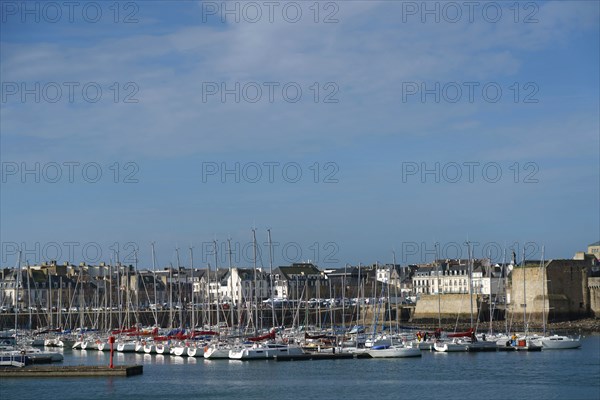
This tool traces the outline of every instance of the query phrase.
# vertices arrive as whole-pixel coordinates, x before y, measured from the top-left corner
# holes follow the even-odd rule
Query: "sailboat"
[[[216,341],[205,347],[204,348],[203,358],[213,360],[216,359],[229,359],[229,353],[232,348],[228,344],[221,342],[217,339]]]
[[[555,335],[550,336],[545,336],[538,340],[541,344],[543,349],[546,350],[572,349],[576,349],[581,347],[580,336],[576,338],[572,338],[567,336]]]
[[[537,344],[541,345],[544,350],[576,349],[581,347],[580,337],[574,338],[566,336],[556,335],[546,336],[546,299],[545,295],[547,290],[546,269],[544,262],[544,248],[542,245],[542,261],[540,262],[540,266],[542,274],[542,281],[543,305],[542,309],[543,327],[543,337],[536,340]]]
[[[394,358],[417,357],[421,357],[421,351],[418,346],[414,347],[411,345],[398,344],[394,344],[389,346],[374,346],[366,351],[371,357],[376,358]]]
[[[526,313],[527,308],[526,301],[526,282],[525,259],[525,248],[523,248],[522,268],[523,278],[523,315],[524,335],[519,337],[514,334],[510,343],[512,347],[516,350],[521,351],[540,351],[543,347],[535,342],[535,339],[528,334],[527,314]]]
[[[14,294],[15,308],[14,335],[14,346],[3,346],[3,350],[0,353],[0,365],[22,367],[31,363],[40,363],[59,362],[64,359],[63,355],[57,352],[45,351],[29,346],[19,345],[18,326],[19,295],[20,279],[22,274],[21,265],[21,251],[19,251],[17,266],[15,269],[15,296]]]
[[[243,360],[270,359],[276,358],[279,355],[293,355],[293,356],[305,354],[303,350],[300,346],[291,344],[267,343],[255,343],[252,345],[247,347],[245,346],[229,350],[229,359]]]
[[[465,242],[469,247],[468,259],[469,281],[469,291],[471,307],[470,318],[471,318],[470,329],[464,333],[458,333],[447,335],[448,340],[444,339],[436,339],[432,347],[432,349],[438,352],[461,352],[468,351],[471,343],[464,340],[463,337],[470,337],[474,336],[473,323],[472,282],[472,268],[471,259],[470,242]],[[437,275],[436,280],[438,284],[437,288],[438,292],[438,308],[440,323],[441,327],[441,312],[439,303],[441,291],[440,284],[440,278],[439,263],[437,263]],[[437,242],[436,244],[436,255],[437,253]]]

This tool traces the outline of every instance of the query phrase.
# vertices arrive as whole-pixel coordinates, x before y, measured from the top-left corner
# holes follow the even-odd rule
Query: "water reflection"
[[[188,357],[187,359],[187,363],[190,364],[196,364],[198,363],[198,359],[194,357]]]
[[[171,364],[185,364],[185,359],[181,356],[171,356],[170,359]]]

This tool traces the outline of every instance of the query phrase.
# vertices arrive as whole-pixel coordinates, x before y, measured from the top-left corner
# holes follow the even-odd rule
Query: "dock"
[[[12,367],[0,368],[0,378],[42,377],[92,377],[115,376],[128,377],[143,374],[143,365],[130,365],[116,366],[112,369],[107,366],[87,366],[81,365],[79,366],[31,366],[20,368]]]
[[[275,361],[293,361],[316,360],[346,359],[368,358],[372,358],[369,354],[365,353],[306,353],[299,355],[279,355],[275,357]]]

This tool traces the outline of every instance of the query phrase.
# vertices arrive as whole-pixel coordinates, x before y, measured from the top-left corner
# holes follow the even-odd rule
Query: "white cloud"
[[[255,149],[287,149],[295,144],[304,144],[308,148],[367,134],[374,130],[381,132],[433,132],[448,124],[458,127],[480,123],[477,106],[417,107],[401,103],[401,82],[408,81],[496,80],[517,75],[527,58],[527,51],[551,48],[555,42],[568,40],[571,34],[597,28],[597,7],[584,2],[576,7],[559,2],[545,4],[540,8],[538,24],[514,24],[508,17],[499,23],[451,24],[401,23],[400,6],[387,2],[358,2],[340,3],[339,24],[314,24],[308,18],[299,23],[244,23],[219,26],[201,25],[174,29],[166,34],[132,34],[119,40],[101,39],[87,47],[66,44],[32,43],[27,46],[12,44],[9,36],[2,43],[2,69],[4,81],[63,81],[99,82],[106,88],[113,82],[136,82],[139,87],[139,104],[115,104],[109,101],[95,104],[6,104],[1,111],[3,136],[25,135],[56,140],[65,152],[127,153],[145,156],[170,156],[217,151]],[[264,101],[254,104],[221,103],[216,95],[207,103],[202,102],[202,81],[300,82],[306,102],[291,105],[280,98],[273,104]],[[313,104],[309,87],[314,82],[325,83],[331,81],[340,85],[339,104]]]

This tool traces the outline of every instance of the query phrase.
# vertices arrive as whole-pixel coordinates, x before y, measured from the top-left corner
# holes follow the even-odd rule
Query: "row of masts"
[[[130,268],[125,268],[126,290],[119,290],[122,283],[121,273],[116,273],[117,301],[119,305],[125,304],[125,308],[118,306],[118,327],[133,326],[132,313],[137,325],[138,319],[136,314],[138,307],[129,308],[133,305],[130,287]],[[258,327],[257,321],[263,321],[259,316],[258,298],[256,229],[252,229],[253,245],[253,287],[251,293],[252,298],[250,303],[253,310],[249,314],[249,322],[253,323],[255,334]],[[104,309],[107,315],[104,319],[105,327],[113,327],[113,314],[112,310],[113,298],[113,272],[109,269],[108,283],[110,290],[104,290]],[[79,323],[82,328],[85,324],[84,314],[85,300],[82,288],[83,283],[82,270],[80,270],[73,294],[70,300],[70,304],[74,304],[75,295],[79,295]],[[269,284],[271,296],[271,326],[277,326],[277,320],[273,299],[273,257],[271,237],[271,230],[268,228],[269,256]],[[218,251],[217,240],[213,240],[215,266],[214,271],[215,277],[214,282],[216,286],[215,294],[217,307],[216,318],[216,326],[220,326],[221,320],[221,314],[218,310],[221,304],[219,292],[218,259]],[[469,250],[468,264],[470,303],[470,322],[472,328],[474,324],[473,303],[472,258],[470,242],[466,242]],[[173,324],[175,310],[173,306],[173,268],[169,268],[169,324]],[[184,322],[181,283],[181,279],[177,279],[178,305],[179,328],[183,328]],[[152,271],[154,275],[153,285],[154,300],[156,304],[157,291],[155,243],[151,242],[152,258]],[[195,290],[191,290],[191,326],[196,327],[200,321],[197,321]],[[210,279],[211,267],[208,263],[207,268],[207,294],[206,303],[210,305],[211,283],[212,279]],[[57,326],[62,324],[61,308],[62,300],[61,296],[63,291],[58,290]],[[441,291],[439,286],[440,266],[437,262],[439,322],[441,327]],[[189,246],[192,285],[194,285],[194,258],[193,247]],[[18,289],[21,276],[21,252],[19,252],[17,264],[18,269],[16,285]],[[231,240],[228,238],[229,273],[233,269],[232,261]],[[181,270],[179,248],[175,248],[177,271]],[[212,326],[212,314],[209,310],[202,322],[207,322],[208,326]],[[343,288],[342,299],[346,298],[346,265],[344,273],[342,288]],[[526,300],[522,305],[524,326],[526,327],[527,311]],[[155,326],[159,326],[158,313],[158,307],[152,310]],[[232,328],[235,324],[235,314],[233,310],[229,313],[231,321],[226,321]],[[53,311],[50,305],[48,309],[49,319],[49,326],[53,326]],[[98,307],[100,303],[99,286],[96,286],[95,303]],[[523,273],[523,298],[526,299],[526,290],[525,273]],[[52,301],[52,282],[49,274],[49,300]],[[66,325],[71,326],[71,307],[69,309]],[[149,301],[150,299],[145,282],[142,278],[142,283]],[[118,250],[115,254],[116,265],[120,267]],[[490,307],[490,332],[492,329],[492,307]],[[342,314],[345,315],[345,308],[346,302],[342,300]],[[545,312],[543,312],[543,324],[545,333],[546,322]],[[373,293],[377,293],[377,279],[375,279]],[[30,306],[29,313],[30,319],[29,323],[30,327],[33,313]],[[525,249],[523,249],[522,267],[524,267],[525,259]],[[135,252],[135,269],[137,275],[137,252]],[[396,265],[395,253],[393,251],[393,265]],[[361,268],[359,264],[358,274],[360,283]],[[16,312],[15,314],[15,327],[18,321]],[[543,267],[543,247],[542,250],[542,260],[540,266]],[[544,297],[543,301],[545,305],[545,290],[542,290]],[[436,260],[438,245],[436,242]],[[507,256],[504,252],[504,262]],[[227,282],[233,284],[233,279]],[[284,311],[282,306],[282,321]],[[27,273],[27,280],[31,277]],[[140,304],[137,297],[136,304]],[[509,319],[505,319],[507,326]],[[392,307],[389,301],[387,306]],[[60,285],[62,289],[62,276]],[[388,284],[388,297],[390,289]],[[396,298],[398,298],[396,285]],[[542,267],[542,273],[546,273]],[[28,281],[28,289],[31,287]],[[233,288],[229,288],[231,293]]]
[[[121,290],[122,280],[120,271],[116,274],[112,272],[112,256],[108,274],[108,290],[104,289],[104,309],[107,315],[105,322],[109,328],[113,328],[113,275],[116,275],[118,324],[119,327],[128,327],[132,325],[130,305],[134,304],[131,298],[129,267],[124,268],[126,286],[125,290]],[[258,321],[257,256],[256,230],[252,229],[253,238],[254,268],[252,295],[252,302],[254,310],[254,321]],[[78,309],[80,316],[80,325],[84,327],[85,300],[81,286],[83,285],[82,270],[80,270],[69,304],[74,304],[75,294],[79,294]],[[48,327],[55,327],[52,303],[53,296],[52,289],[52,277],[48,273],[48,299],[47,303],[48,315]],[[219,279],[218,250],[217,241],[214,239],[215,281],[214,279],[217,309],[221,303],[219,296]],[[174,320],[173,293],[172,266],[169,270],[168,284],[169,292],[169,319],[171,325]],[[151,243],[154,303],[157,306],[156,255],[154,242]],[[269,281],[270,291],[272,294],[273,280],[272,272],[273,260],[271,230],[268,228],[269,252]],[[57,326],[62,325],[62,300],[60,296],[63,291],[62,277],[59,277],[59,296],[56,316]],[[177,279],[178,303],[178,310],[180,325],[183,325],[183,309],[181,295],[181,279]],[[191,326],[196,328],[197,322],[195,309],[196,305],[195,290],[191,290]],[[207,266],[206,303],[210,305],[211,266],[209,262]],[[21,271],[21,251],[19,251],[17,263],[16,286],[16,295],[17,299],[20,285]],[[193,247],[189,246],[190,256],[192,287],[194,284],[194,262]],[[228,239],[229,270],[230,274],[233,267],[232,262],[231,240]],[[175,248],[177,271],[181,270],[179,248]],[[154,307],[153,314],[155,326],[159,326],[158,315],[158,307]],[[275,326],[276,318],[273,300],[271,303],[272,325]],[[118,249],[114,254],[117,268],[121,267]],[[28,326],[32,326],[33,313],[31,305],[28,311],[30,318]],[[211,312],[207,312],[207,325],[212,327]],[[230,312],[230,326],[235,326],[234,313]],[[99,286],[96,286],[96,306],[99,306]],[[220,325],[220,312],[216,312],[216,325]],[[136,275],[137,273],[137,251],[134,251]],[[145,281],[141,280],[149,300],[150,300]],[[15,328],[18,322],[18,313],[15,311]],[[72,307],[68,308],[68,317],[70,320]],[[133,313],[137,325],[136,306]],[[105,274],[102,280],[107,281]],[[255,323],[254,330],[258,330]],[[26,277],[29,280],[29,272]],[[27,286],[31,290],[29,282]],[[28,304],[32,304],[31,298]],[[123,311],[123,302],[125,306]]]

